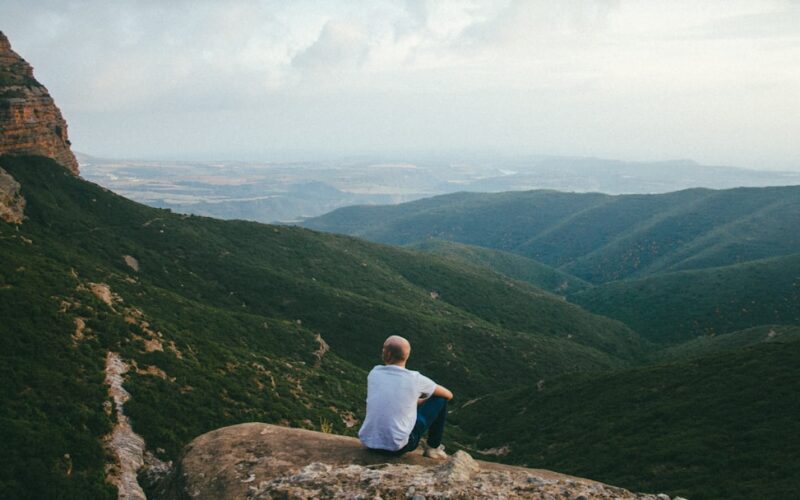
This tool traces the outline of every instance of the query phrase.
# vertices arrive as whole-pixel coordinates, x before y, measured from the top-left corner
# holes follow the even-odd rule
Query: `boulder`
[[[597,482],[548,471],[473,460],[469,454],[459,450],[444,461],[424,457],[419,450],[397,457],[365,450],[355,438],[259,423],[247,423],[219,429],[200,436],[187,445],[171,476],[156,488],[155,496],[172,499],[362,498],[575,498],[643,498],[647,496]]]

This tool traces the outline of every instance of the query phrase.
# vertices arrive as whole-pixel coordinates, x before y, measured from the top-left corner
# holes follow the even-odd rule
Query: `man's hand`
[[[454,396],[452,392],[446,388],[440,385],[437,385],[432,395],[433,396],[439,396],[444,398],[448,400],[452,400]]]

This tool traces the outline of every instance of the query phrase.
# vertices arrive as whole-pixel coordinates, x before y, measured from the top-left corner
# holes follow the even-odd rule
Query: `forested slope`
[[[1,157],[0,166],[20,184],[25,203],[25,218],[20,225],[0,221],[0,369],[4,383],[0,392],[0,440],[7,444],[0,476],[1,496],[113,496],[104,482],[104,453],[100,442],[115,420],[103,409],[109,400],[102,370],[107,352],[117,352],[133,366],[124,384],[133,397],[125,406],[134,427],[161,458],[175,458],[181,447],[197,434],[225,425],[254,420],[352,433],[363,411],[365,371],[378,362],[381,343],[390,333],[408,336],[416,350],[410,368],[421,369],[466,398],[524,381],[575,371],[596,371],[632,364],[641,354],[637,336],[621,323],[595,316],[531,285],[476,268],[467,269],[439,257],[296,228],[183,216],[139,205],[77,178],[51,160],[35,157]]]
[[[664,272],[726,265],[800,252],[800,233],[795,229],[800,218],[800,186],[719,190],[695,189],[657,195],[618,195],[563,193],[548,191],[511,192],[494,194],[459,193],[392,206],[343,208],[304,222],[305,227],[359,236],[384,243],[407,244],[433,239],[447,240],[517,253],[594,283],[641,277]]]

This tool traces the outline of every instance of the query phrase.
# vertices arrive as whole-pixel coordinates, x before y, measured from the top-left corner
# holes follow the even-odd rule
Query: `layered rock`
[[[24,154],[50,157],[74,174],[78,174],[78,163],[70,148],[66,123],[46,88],[34,79],[32,67],[12,49],[6,36],[0,31],[0,154]]]
[[[202,435],[190,443],[171,478],[156,488],[157,496],[165,498],[221,499],[322,498],[462,498],[567,498],[670,499],[665,495],[644,495],[593,481],[542,470],[524,468],[473,460],[467,453],[459,451],[445,460],[436,460],[423,457],[418,451],[397,458],[364,450],[356,439],[347,437],[257,423],[249,423],[224,428]]]

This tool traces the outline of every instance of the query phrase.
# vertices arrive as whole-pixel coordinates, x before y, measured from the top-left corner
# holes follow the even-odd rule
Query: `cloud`
[[[324,25],[318,37],[312,44],[295,55],[291,61],[293,67],[305,70],[329,70],[342,68],[347,69],[356,69],[363,64],[369,52],[369,38],[363,27],[356,23],[331,20]]]
[[[793,1],[704,0],[640,1],[566,0],[374,0],[369,2],[246,0],[107,1],[101,0],[6,0],[0,4],[0,23],[16,49],[34,65],[37,77],[48,86],[70,122],[74,143],[85,150],[171,152],[172,156],[191,148],[268,151],[270,147],[359,149],[372,145],[393,149],[477,147],[507,150],[642,158],[689,157],[713,163],[792,165],[799,160],[792,140],[800,133],[800,74],[794,61],[800,59],[800,7]],[[731,136],[753,139],[726,146]],[[213,132],[217,122],[231,133]]]

